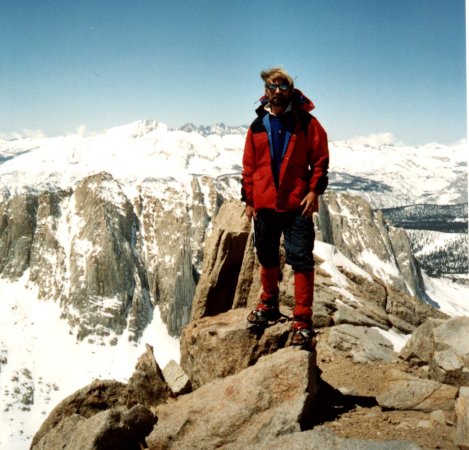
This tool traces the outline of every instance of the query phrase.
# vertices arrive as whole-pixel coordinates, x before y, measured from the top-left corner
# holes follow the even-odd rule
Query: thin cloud
[[[348,140],[349,143],[353,145],[366,145],[377,148],[386,145],[395,145],[400,144],[396,140],[393,134],[388,132],[384,132],[382,133],[373,133],[366,136],[357,136]]]
[[[68,136],[71,136],[84,137],[88,134],[86,129],[86,125],[82,124],[76,128],[74,132],[68,133]]]
[[[0,132],[0,139],[7,140],[12,140],[28,138],[32,138],[36,139],[39,138],[46,138],[47,136],[41,129],[37,129],[33,130],[29,129],[24,129],[20,132],[16,132],[4,133]]]

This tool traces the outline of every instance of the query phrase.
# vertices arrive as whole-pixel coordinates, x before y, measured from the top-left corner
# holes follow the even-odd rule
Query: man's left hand
[[[318,211],[318,196],[317,194],[313,192],[309,192],[304,198],[301,203],[302,207],[304,204],[304,208],[302,212],[302,215],[306,217],[312,215],[313,213]]]

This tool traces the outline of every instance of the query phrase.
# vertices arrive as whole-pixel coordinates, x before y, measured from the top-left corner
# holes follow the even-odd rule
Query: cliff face
[[[142,185],[135,198],[129,198],[116,180],[106,173],[100,173],[81,180],[73,190],[20,195],[9,198],[0,205],[0,275],[15,280],[29,273],[29,280],[38,286],[40,299],[53,299],[60,302],[64,315],[79,340],[89,336],[112,344],[116,335],[120,335],[127,329],[131,339],[137,339],[151,319],[155,305],[159,305],[164,319],[171,334],[178,335],[189,318],[191,301],[200,271],[202,256],[201,250],[211,217],[217,209],[219,200],[211,178],[194,178],[191,185],[192,191],[187,194],[163,185],[164,199],[154,196],[155,186]]]
[[[380,211],[374,211],[369,203],[363,198],[344,193],[339,193],[331,191],[325,194],[321,199],[319,214],[316,218],[319,239],[336,247],[349,259],[367,271],[382,279],[392,286],[410,295],[416,296],[424,300],[427,299],[424,288],[420,269],[412,253],[409,239],[405,231],[391,226],[386,223]]]

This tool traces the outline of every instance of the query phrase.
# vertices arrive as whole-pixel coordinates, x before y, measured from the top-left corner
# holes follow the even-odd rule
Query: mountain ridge
[[[242,126],[233,127],[222,124],[207,126],[188,124],[174,131],[158,120],[141,120],[109,129],[91,136],[78,134],[51,138],[16,138],[12,140],[0,139],[0,187],[4,194],[14,188],[37,188],[42,185],[47,188],[68,188],[84,176],[101,171],[107,171],[125,184],[132,185],[147,177],[172,176],[179,179],[187,172],[216,176],[226,173],[240,173],[246,128]],[[462,142],[451,146],[432,144],[416,147],[390,143],[376,147],[359,143],[338,141],[330,143],[331,159],[331,188],[355,191],[365,196],[374,206],[379,208],[403,206],[414,203],[428,203],[447,204],[467,202],[467,178],[466,143]],[[361,183],[376,184],[374,195],[366,194]],[[346,175],[353,178],[345,182],[339,178]],[[124,166],[126,170],[119,170],[119,166]],[[153,174],[150,169],[153,163],[154,167]]]

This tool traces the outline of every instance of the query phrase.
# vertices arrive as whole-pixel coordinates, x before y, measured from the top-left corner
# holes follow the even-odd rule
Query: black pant
[[[314,262],[312,253],[314,245],[315,232],[311,216],[305,217],[301,215],[301,212],[288,212],[282,213],[271,210],[264,209],[257,212],[257,216],[254,223],[254,232],[255,246],[260,264],[265,267],[278,267],[280,263],[279,251],[281,234],[284,234],[284,244],[286,255],[286,262],[291,265],[294,271],[302,271],[313,270],[314,266]]]

